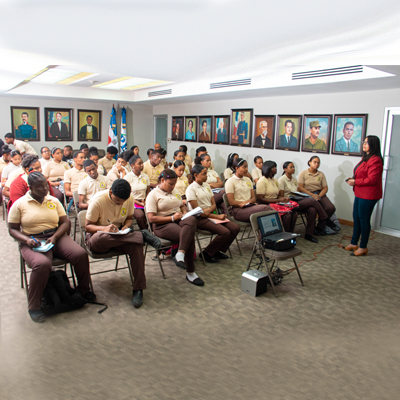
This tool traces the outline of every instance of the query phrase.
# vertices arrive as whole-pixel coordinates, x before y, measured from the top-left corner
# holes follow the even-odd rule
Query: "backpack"
[[[59,313],[75,310],[83,307],[87,302],[85,298],[75,289],[71,288],[68,278],[64,270],[57,270],[50,273],[47,285],[46,285],[41,303],[41,310],[46,316],[50,316]]]

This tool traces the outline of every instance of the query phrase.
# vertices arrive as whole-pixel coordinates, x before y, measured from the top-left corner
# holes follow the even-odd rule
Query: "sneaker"
[[[37,323],[43,323],[46,319],[46,317],[44,313],[40,310],[28,310],[30,316],[33,321]]]
[[[175,256],[172,259],[176,266],[182,269],[186,270],[186,266],[184,262],[185,261],[178,261]]]
[[[163,246],[162,245],[160,239],[154,235],[153,235],[147,230],[146,229],[139,231],[142,233],[143,237],[143,241],[147,243],[154,248],[158,250],[159,249]]]
[[[88,292],[84,295],[82,296],[89,302],[97,301],[96,300],[96,295],[92,292],[90,291]]]
[[[143,291],[141,290],[133,290],[133,294],[131,302],[135,308],[139,308],[142,306],[143,302]]]

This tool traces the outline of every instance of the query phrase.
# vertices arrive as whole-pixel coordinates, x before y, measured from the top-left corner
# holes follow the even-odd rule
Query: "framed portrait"
[[[16,140],[29,141],[40,141],[39,107],[23,107],[11,106],[11,115],[12,131],[15,136]]]
[[[185,117],[185,135],[184,140],[187,141],[196,142],[197,140],[197,117],[195,116],[188,116],[190,117]]]
[[[367,120],[368,114],[335,114],[334,117],[333,140],[332,149],[332,154],[336,154],[354,156],[362,156],[362,143],[366,136]]]
[[[198,142],[205,143],[212,143],[212,117],[210,116],[200,116],[198,117],[199,127],[199,131]]]
[[[278,149],[292,151],[299,151],[300,147],[301,134],[302,124],[302,115],[278,115],[277,120],[277,132],[275,140],[275,148]]]
[[[251,146],[252,127],[253,119],[253,109],[232,109],[232,124],[231,131],[230,144],[238,146],[249,147]]]
[[[183,141],[184,123],[184,118],[182,117],[172,117],[172,127],[171,140],[179,141]]]
[[[213,143],[216,144],[221,144],[228,145],[229,143],[230,121],[230,116],[226,115],[222,115],[224,116],[214,116],[213,121]]]
[[[269,115],[255,115],[254,120],[254,138],[253,147],[271,149],[273,149],[275,136],[275,123],[276,117]]]
[[[45,120],[45,141],[72,141],[72,109],[50,108],[44,108]]]
[[[101,141],[101,110],[78,110],[78,116],[77,120],[78,124],[77,130],[78,134],[78,141],[83,141],[87,142],[96,141]]]
[[[303,132],[302,145],[301,150],[307,152],[329,154],[331,133],[332,123],[332,115],[318,115],[315,114],[311,115],[304,115],[303,124]]]

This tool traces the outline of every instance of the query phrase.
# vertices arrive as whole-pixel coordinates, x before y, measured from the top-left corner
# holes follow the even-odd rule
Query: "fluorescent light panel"
[[[42,84],[56,84],[56,83],[71,77],[72,76],[76,75],[80,72],[78,71],[71,71],[54,68],[55,69],[51,69],[32,79],[32,82]]]
[[[57,82],[57,84],[64,85],[70,85],[86,79],[89,77],[95,76],[99,74],[86,72],[81,72],[70,77]]]

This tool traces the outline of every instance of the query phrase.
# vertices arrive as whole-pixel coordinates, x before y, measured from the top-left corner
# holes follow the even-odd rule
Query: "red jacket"
[[[358,167],[355,171],[354,175],[355,179],[355,185],[353,188],[356,197],[363,199],[372,200],[378,200],[382,198],[382,181],[383,165],[381,159],[377,156],[373,156],[366,162],[361,162]]]

